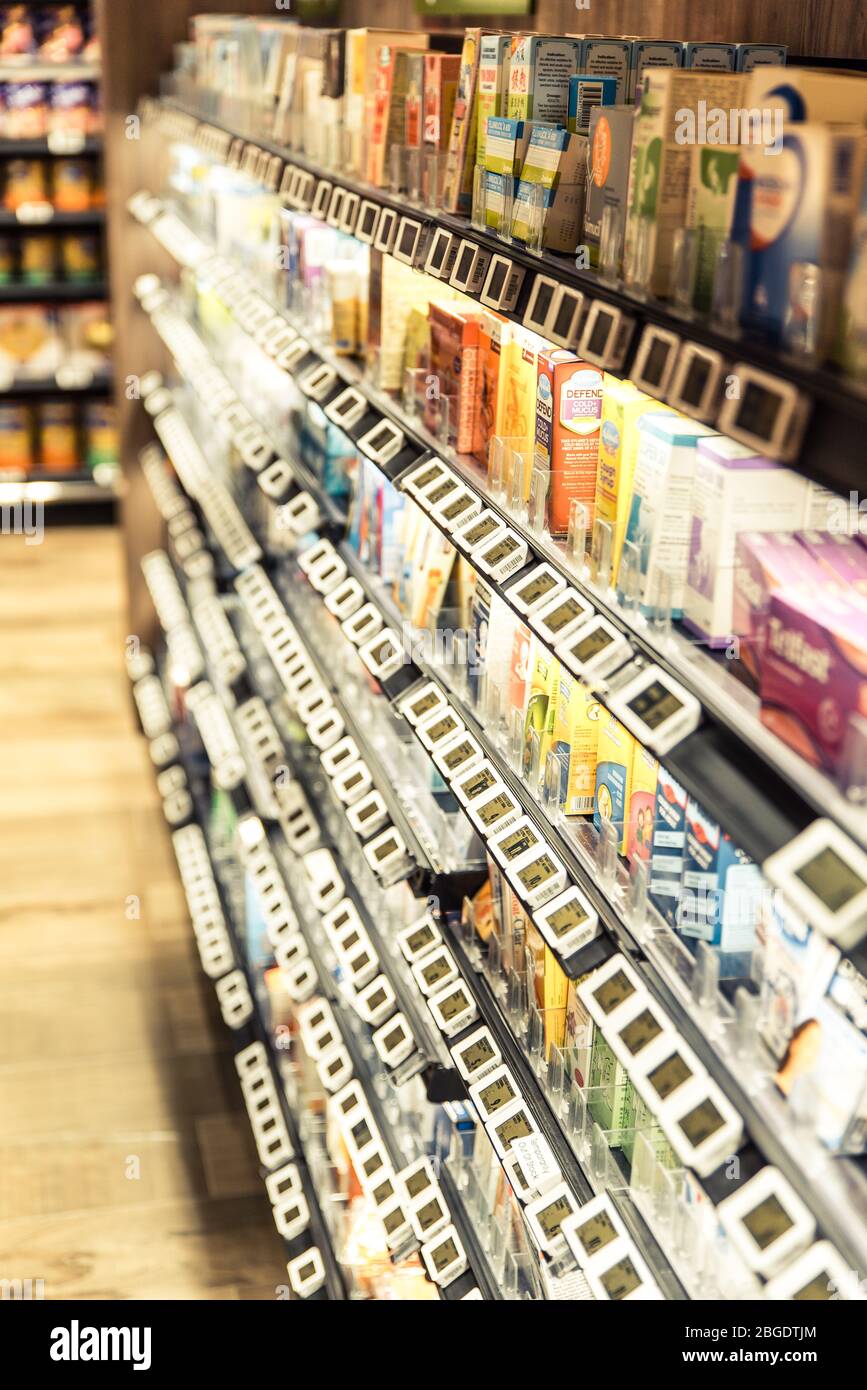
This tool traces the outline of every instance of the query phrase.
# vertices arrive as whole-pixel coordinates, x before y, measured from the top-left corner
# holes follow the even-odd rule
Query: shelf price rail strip
[[[253,845],[253,835],[248,836],[251,845],[245,863],[249,870],[267,868],[272,890],[275,883],[279,884],[305,939],[318,984],[318,994],[329,1002],[344,1047],[351,1060],[353,1077],[361,1084],[378,1139],[386,1151],[393,1170],[397,1173],[404,1165],[404,1157],[398,1151],[368,1066],[359,1047],[355,1030],[343,1017],[347,1002],[324,959],[317,941],[309,931],[287,874],[283,869],[273,834],[269,837],[262,826],[262,837]],[[477,1260],[472,1261],[472,1273],[487,1299],[499,1298],[499,1294],[486,1262],[477,1249]],[[474,1242],[467,1234],[469,1224],[459,1200],[449,1201],[450,1216],[460,1233],[469,1255]],[[396,1263],[413,1253],[418,1243],[413,1239],[392,1252]]]
[[[801,413],[813,412],[792,462],[804,474],[844,494],[861,486],[855,468],[867,423],[867,397],[845,375],[828,366],[816,368],[739,329],[729,334],[705,318],[677,313],[665,303],[607,281],[596,271],[579,269],[574,258],[546,251],[542,258],[514,241],[505,241],[459,216],[413,205],[407,199],[312,163],[304,155],[258,136],[253,140],[216,120],[203,121],[173,98],[143,103],[144,119],[165,122],[170,134],[210,149],[215,158],[249,172],[298,209],[333,218],[348,231],[354,226],[342,212],[350,194],[356,211],[365,200],[377,208],[377,221],[387,208],[395,221],[391,239],[401,246],[401,229],[408,222],[421,230],[414,248],[427,245],[437,229],[503,260],[524,275],[517,302],[490,306],[520,322],[539,275],[583,298],[585,306],[599,304],[633,325],[623,361],[601,364],[629,377],[648,330],[660,330],[718,354],[730,373],[757,372],[772,378],[776,389],[797,397]],[[213,131],[222,131],[229,143],[214,144]],[[735,426],[723,431],[738,436]]]
[[[663,645],[655,640],[645,625],[630,621],[627,614],[569,564],[556,546],[542,541],[482,486],[477,468],[440,445],[383,394],[369,385],[352,361],[331,355],[324,347],[311,345],[302,365],[305,371],[317,360],[334,369],[339,383],[321,403],[326,410],[349,386],[365,398],[371,408],[360,423],[345,430],[356,444],[375,417],[388,420],[405,435],[406,448],[385,466],[372,459],[390,481],[401,481],[425,457],[434,456],[472,491],[483,508],[489,509],[528,543],[528,564],[547,561],[627,637],[638,655],[656,663],[695,695],[709,719],[666,755],[666,763],[674,776],[758,863],[788,842],[817,814],[830,815],[867,848],[867,810],[852,804],[824,773],[811,767],[761,725],[756,713],[741,706],[727,673],[721,681],[711,659],[703,654],[699,663],[684,661],[682,654],[687,640],[680,636]],[[507,593],[486,578],[486,583],[508,601]],[[441,533],[452,543],[455,537],[440,525]],[[287,323],[296,331],[290,315],[284,314]]]
[[[750,1137],[769,1162],[781,1170],[814,1213],[820,1225],[857,1268],[867,1260],[867,1171],[857,1159],[835,1158],[815,1139],[809,1140],[796,1125],[785,1101],[775,1095],[770,1077],[759,1092],[745,1085],[729,1039],[711,1038],[700,1027],[694,1014],[697,1008],[683,982],[673,979],[653,946],[653,933],[638,940],[626,918],[625,909],[612,902],[600,885],[597,866],[578,852],[574,843],[545,814],[502,752],[491,744],[485,728],[456,692],[449,687],[438,668],[417,657],[415,663],[421,675],[439,684],[472,736],[476,738],[512,795],[565,864],[569,872],[595,908],[610,946],[597,938],[571,959],[559,957],[566,974],[574,977],[600,964],[612,949],[621,951],[639,968],[651,993],[741,1114]],[[344,544],[338,550],[372,602],[380,608],[387,623],[395,616],[352,551]],[[733,1012],[726,1006],[728,1023],[733,1022]]]

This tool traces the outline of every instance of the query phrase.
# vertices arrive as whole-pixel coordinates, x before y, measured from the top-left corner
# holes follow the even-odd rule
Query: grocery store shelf
[[[68,229],[101,227],[105,224],[106,216],[104,210],[93,210],[77,212],[68,212],[58,211],[49,205],[37,204],[38,210],[35,216],[25,209],[20,209],[16,212],[5,209],[0,210],[0,230],[8,232],[15,230],[30,233]]]
[[[80,474],[46,475],[29,476],[21,481],[8,481],[0,476],[0,505],[12,505],[22,502],[29,502],[38,504],[112,502],[123,493],[120,478],[109,484],[100,484],[94,481],[91,473]]]
[[[100,154],[103,148],[103,137],[99,135],[84,135],[74,131],[61,130],[42,137],[16,139],[12,138],[0,139],[0,158],[49,157],[64,157]]]
[[[666,304],[605,281],[595,272],[577,269],[573,258],[546,251],[542,257],[473,226],[467,219],[410,203],[406,194],[394,195],[313,163],[299,153],[257,136],[250,141],[245,134],[175,99],[165,97],[144,106],[158,118],[161,111],[183,115],[191,121],[191,139],[196,139],[196,124],[201,118],[203,126],[217,127],[240,142],[265,151],[329,184],[350,191],[401,214],[412,215],[428,227],[442,227],[507,258],[528,270],[517,307],[506,315],[520,322],[530,294],[533,274],[540,270],[557,281],[620,310],[635,322],[630,348],[618,374],[629,377],[644,327],[652,324],[719,352],[728,362],[752,366],[796,388],[813,409],[798,456],[791,465],[815,480],[843,494],[862,485],[857,463],[867,423],[867,393],[832,366],[814,367],[758,340],[754,334],[738,329],[728,335],[707,318],[677,314]]]
[[[5,58],[0,64],[0,81],[8,82],[18,80],[40,82],[98,81],[101,77],[101,65],[79,61],[62,62],[40,61],[37,57],[22,55],[18,59]]]
[[[103,278],[87,281],[58,281],[38,283],[8,283],[0,285],[0,304],[35,303],[53,303],[102,300],[108,298],[108,284]]]
[[[78,397],[98,397],[110,395],[113,389],[113,378],[110,370],[94,371],[88,368],[81,369],[61,366],[52,375],[12,376],[0,378],[0,396],[19,397],[38,397],[42,396],[71,395]]]

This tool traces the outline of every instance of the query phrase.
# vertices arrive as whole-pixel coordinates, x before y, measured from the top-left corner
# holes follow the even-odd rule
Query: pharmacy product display
[[[823,380],[818,319],[796,352],[787,305],[758,362],[742,361],[740,411],[719,400],[728,369],[759,332],[720,352],[697,299],[707,293],[720,321],[722,282],[761,271],[736,253],[738,200],[759,190],[742,149],[728,173],[733,207],[712,248],[671,208],[655,222],[624,191],[625,284],[610,265],[611,213],[592,277],[579,281],[553,253],[560,234],[574,254],[582,229],[575,203],[557,198],[587,165],[571,146],[637,95],[627,163],[676,158],[672,112],[724,85],[739,97],[769,71],[738,46],[660,45],[659,62],[636,42],[483,35],[390,35],[387,73],[373,35],[199,16],[170,100],[144,106],[144,133],[164,173],[128,207],[184,273],[172,282],[144,267],[132,288],[173,366],[141,379],[155,438],[140,459],[167,537],[142,567],[165,641],[130,672],[171,825],[202,842],[223,916],[193,924],[206,969],[263,1049],[308,1190],[283,1219],[312,1271],[291,1286],[298,1296],[648,1299],[855,1298],[867,1248],[865,974],[867,839],[861,803],[860,626],[867,553],[810,454],[824,403],[807,395],[807,377]],[[437,148],[411,157],[411,102],[442,100]],[[226,27],[239,38],[241,98],[218,119]],[[859,400],[839,377],[828,409],[855,423]],[[810,119],[824,132],[838,114],[821,83]],[[838,330],[827,266],[812,287]],[[530,171],[562,171],[538,200]],[[479,177],[478,148],[509,165]],[[848,148],[857,165],[864,136],[834,128]],[[552,240],[532,245],[537,210]],[[788,70],[808,96],[817,74]],[[372,117],[351,130],[351,103]]]
[[[4,484],[10,500],[96,504],[100,515],[112,507],[119,476],[117,433],[111,395],[111,320],[108,311],[104,238],[105,198],[101,164],[102,136],[99,47],[89,3],[4,5],[0,14],[0,428]]]

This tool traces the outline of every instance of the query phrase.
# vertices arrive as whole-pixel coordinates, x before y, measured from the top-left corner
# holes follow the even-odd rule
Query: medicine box
[[[766,627],[771,594],[779,587],[792,591],[805,587],[819,593],[823,583],[823,573],[812,558],[791,534],[765,535],[759,532],[743,532],[736,537],[732,613],[732,625],[737,644],[740,673],[755,690],[759,687],[764,656]]]
[[[581,40],[535,34],[516,35],[512,44],[507,105],[507,113],[510,117],[531,119],[565,126],[568,106],[569,78],[578,72],[582,49]]]
[[[603,711],[587,687],[568,672],[561,664],[559,670],[559,686],[552,727],[551,748],[560,763],[560,784],[559,803],[561,811],[567,815],[590,814],[594,807],[599,722]]]
[[[639,441],[631,503],[625,540],[637,546],[641,559],[640,602],[645,613],[663,601],[677,619],[682,616],[689,558],[692,508],[692,494],[698,441],[713,437],[713,431],[683,416],[653,412],[642,416],[639,422]]]
[[[596,76],[580,73],[569,79],[567,127],[571,132],[585,134],[589,133],[591,121],[591,114],[594,107],[606,107],[615,105],[617,100],[617,83],[614,77]]]
[[[712,647],[724,647],[730,643],[733,630],[732,609],[736,538],[741,531],[794,532],[805,506],[806,480],[723,435],[698,440],[692,500],[692,518],[687,579],[684,601],[684,623]]]
[[[598,266],[603,215],[607,207],[611,209],[615,224],[619,228],[621,245],[626,218],[630,163],[635,112],[631,105],[610,105],[593,109],[590,114],[588,170],[586,186],[583,230],[584,242],[588,246],[591,266]]]
[[[737,65],[738,45],[734,43],[700,42],[687,42],[684,51],[684,68],[720,71],[734,71]]]
[[[773,341],[780,341],[792,298],[799,299],[804,263],[819,268],[821,291],[817,298],[816,336],[819,355],[827,355],[833,347],[864,167],[865,138],[863,128],[853,125],[794,124],[787,122],[781,135],[782,149],[745,147],[742,153],[732,235],[747,251],[741,319],[744,326],[767,335]]]
[[[649,876],[649,896],[659,912],[672,927],[676,924],[683,871],[687,796],[686,791],[661,764],[658,769],[653,826],[653,834]]]
[[[694,306],[704,312],[710,312],[720,243],[731,236],[734,217],[740,160],[740,148],[733,146],[694,146],[691,156],[686,225],[698,233],[693,301]]]
[[[656,796],[659,763],[652,753],[636,741],[634,752],[629,802],[627,844],[627,857],[630,863],[638,858],[649,865],[652,851]]]
[[[583,221],[586,184],[588,139],[584,136],[570,133],[561,127],[536,124],[531,135],[515,196],[511,234],[521,242],[534,241],[538,231],[539,206],[537,189],[541,189],[542,243],[546,249],[572,253],[580,238]]]
[[[587,508],[588,534],[592,528],[596,489],[603,396],[603,373],[599,368],[584,362],[572,352],[555,350],[538,354],[534,464],[548,470],[547,509],[549,530],[553,536],[567,535],[572,502],[577,500]]]
[[[684,44],[679,41],[641,38],[633,40],[630,67],[629,83],[627,93],[628,99],[632,100],[641,89],[644,73],[651,68],[680,68],[684,66]]]
[[[693,798],[687,800],[683,872],[677,927],[682,936],[700,939],[726,953],[749,952],[753,947],[763,883],[760,869],[704,811]]]
[[[750,72],[758,67],[785,65],[788,51],[787,45],[754,43],[743,43],[737,43],[737,54],[736,67],[739,72]]]
[[[867,553],[859,543],[848,535],[827,531],[811,529],[797,532],[796,539],[827,574],[833,586],[839,589],[841,596],[857,603],[867,597]]]
[[[604,820],[611,820],[618,834],[618,852],[625,855],[628,836],[628,816],[635,743],[633,736],[613,715],[600,708],[594,808],[594,825],[600,830]]]
[[[582,60],[582,70],[589,75],[614,77],[617,83],[617,103],[623,103],[628,100],[630,71],[632,56],[632,41],[626,39],[597,37],[585,39]]]
[[[512,38],[511,34],[483,34],[479,45],[479,63],[477,79],[476,114],[477,133],[476,163],[487,166],[485,158],[488,118],[505,116],[508,94],[508,86]]]

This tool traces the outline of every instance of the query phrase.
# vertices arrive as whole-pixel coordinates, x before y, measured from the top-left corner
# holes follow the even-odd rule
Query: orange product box
[[[440,396],[449,398],[450,431],[456,450],[461,453],[473,453],[478,439],[478,408],[480,392],[480,356],[482,333],[481,316],[464,312],[454,306],[431,302],[429,309],[431,344],[431,374],[438,379]],[[433,427],[432,421],[426,421],[429,427]]]
[[[568,350],[552,350],[538,355],[534,463],[548,471],[547,505],[549,530],[553,536],[567,535],[572,502],[578,500],[586,507],[588,535],[593,525],[603,397],[603,373],[601,369],[584,361]]]
[[[461,64],[460,55],[437,52],[425,52],[424,57],[424,99],[423,140],[425,148],[435,152],[447,149],[450,134]]]

